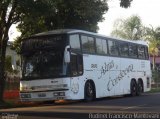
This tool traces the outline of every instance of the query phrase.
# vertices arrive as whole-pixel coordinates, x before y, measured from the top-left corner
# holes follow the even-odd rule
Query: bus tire
[[[88,102],[91,101],[93,101],[95,98],[95,87],[93,81],[89,80],[91,81],[87,81],[85,85],[84,96],[84,100]]]
[[[134,80],[131,80],[130,89],[130,95],[132,96],[136,96],[137,92],[137,85],[136,80],[132,79]]]
[[[138,79],[137,88],[137,96],[140,96],[143,92],[143,83],[142,79]]]

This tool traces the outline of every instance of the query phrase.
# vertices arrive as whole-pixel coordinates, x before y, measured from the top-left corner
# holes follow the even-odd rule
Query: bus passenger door
[[[70,87],[71,85],[71,89],[73,96],[73,98],[77,98],[75,99],[79,98],[79,99],[83,97],[79,97],[83,95],[83,90],[79,90],[81,89],[80,87],[82,83],[83,80],[80,79],[80,77],[83,73],[83,59],[81,54],[73,53],[71,53],[71,57],[70,68],[71,82],[69,83],[71,83]]]
[[[71,76],[77,76],[82,75],[83,71],[83,60],[82,55],[74,53],[71,53],[71,64],[70,62],[71,70]]]

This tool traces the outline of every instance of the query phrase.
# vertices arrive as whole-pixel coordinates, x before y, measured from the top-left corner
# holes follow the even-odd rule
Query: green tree
[[[113,27],[114,27],[112,32],[111,35],[115,37],[127,39],[132,40],[138,40],[143,39],[145,31],[145,29],[143,25],[142,24],[140,17],[136,15],[134,15],[126,19],[117,19],[115,22]]]
[[[31,15],[38,18],[41,14],[46,14],[47,16],[49,11],[50,13],[52,10],[52,6],[49,2],[49,0],[48,1],[40,0],[22,0],[24,1],[18,0],[1,0],[0,5],[0,103],[4,102],[3,101],[3,94],[5,82],[5,59],[7,43],[9,39],[8,32],[12,24],[20,22],[22,22],[22,21],[25,17],[26,19],[31,17]]]
[[[18,72],[18,70],[12,68],[12,57],[9,55],[7,55],[5,61],[5,72],[11,74],[17,74]],[[17,65],[20,65],[17,63],[19,63],[18,59],[16,62]]]
[[[12,62],[11,56],[6,56],[5,65],[5,67],[6,71],[12,73],[13,71],[12,67],[12,63],[11,60]]]
[[[55,0],[50,2],[50,3],[53,7],[53,9],[51,13],[47,13],[51,15],[44,16],[44,14],[42,14],[38,17],[34,17],[34,15],[30,14],[31,17],[29,18],[23,17],[23,19],[21,23],[19,24],[18,28],[22,34],[21,37],[22,38],[30,36],[30,35],[45,31],[56,29],[70,28],[73,29],[79,29],[96,32],[98,29],[98,25],[97,27],[98,22],[100,22],[104,20],[103,15],[108,9],[107,1],[105,0],[68,0],[70,1],[62,0]],[[129,7],[132,0],[120,0],[120,6],[125,8]]]
[[[155,70],[155,57],[159,55],[160,53],[159,49],[160,47],[160,27],[155,28],[155,30],[151,25],[151,29],[150,27],[146,27],[145,41],[146,39],[149,43],[149,52],[153,59],[152,60],[153,70]]]
[[[32,34],[57,28],[76,28],[74,24],[77,24],[77,28],[82,29],[87,29],[92,31],[96,31],[98,27],[97,26],[97,22],[103,20],[103,16],[104,12],[108,10],[108,8],[106,0],[72,0],[68,1],[64,0],[0,0],[0,54],[0,102],[3,102],[3,93],[5,81],[4,70],[5,72],[5,58],[7,42],[9,41],[8,32],[12,24],[19,23],[18,27],[22,33],[22,37],[26,37]],[[123,7],[127,8],[132,0],[121,0],[121,4],[120,2],[121,7]]]
[[[133,0],[120,0],[120,6],[126,8],[130,7],[131,3]]]

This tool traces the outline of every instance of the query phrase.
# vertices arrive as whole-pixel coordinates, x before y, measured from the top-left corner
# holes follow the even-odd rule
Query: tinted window
[[[107,44],[106,40],[98,38],[96,38],[96,49],[98,54],[107,54]]]
[[[75,54],[71,54],[71,72],[72,76],[74,76],[78,75],[78,68],[77,55]]]
[[[83,59],[82,55],[78,55],[74,53],[71,53],[71,64],[70,62],[71,70],[71,75],[74,76],[78,75],[82,75],[83,71]]]
[[[149,59],[148,48],[149,47],[145,47],[145,58],[148,59]]]
[[[137,58],[137,46],[134,44],[129,44],[129,56],[135,58]]]
[[[120,42],[119,45],[120,45],[119,50],[120,48],[120,55],[123,56],[128,56],[129,52],[128,45],[128,43],[124,42]]]
[[[146,58],[145,57],[145,47],[143,46],[139,46],[138,49],[138,57],[142,59]]]
[[[118,54],[118,46],[117,42],[110,40],[108,40],[108,46],[110,55],[114,55],[117,56]]]
[[[70,43],[71,49],[76,51],[80,51],[80,44],[79,35],[70,35]]]
[[[91,53],[95,53],[94,40],[94,38],[85,36],[81,36],[82,48],[83,52]]]

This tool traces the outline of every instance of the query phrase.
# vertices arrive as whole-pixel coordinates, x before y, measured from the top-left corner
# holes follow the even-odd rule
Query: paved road
[[[61,119],[73,119],[80,118],[78,119],[89,118],[99,118],[99,119],[108,117],[113,118],[123,118],[121,117],[128,118],[135,117],[140,119],[141,118],[146,118],[150,117],[155,119],[156,118],[160,118],[160,93],[155,93],[153,94],[143,94],[142,96],[136,97],[116,97],[100,99],[96,101],[90,102],[70,102],[63,104],[48,104],[50,105],[43,104],[38,106],[32,107],[15,108],[9,109],[1,109],[0,112],[1,113],[0,118],[5,119],[10,119],[12,118],[11,117],[15,117],[11,119],[44,119],[54,119],[52,118]],[[10,118],[4,118],[8,116],[9,117],[10,116]]]

